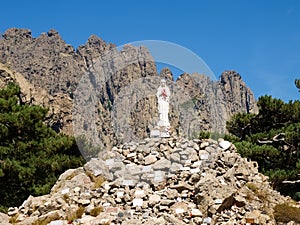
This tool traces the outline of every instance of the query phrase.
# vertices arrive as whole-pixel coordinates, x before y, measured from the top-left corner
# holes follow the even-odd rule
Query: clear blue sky
[[[300,99],[300,94],[293,83],[296,77],[300,78],[300,0],[264,0],[234,1],[230,0],[210,1],[195,0],[191,1],[160,1],[156,0],[146,1],[99,1],[95,0],[77,1],[56,0],[46,1],[11,1],[1,1],[0,26],[0,33],[11,27],[32,29],[32,34],[36,37],[52,28],[58,30],[64,40],[75,47],[85,43],[91,34],[95,34],[106,41],[119,45],[142,40],[160,40],[173,42],[188,48],[203,59],[217,77],[225,70],[235,70],[241,74],[243,79],[254,92],[256,97],[267,94],[287,101],[291,99]]]

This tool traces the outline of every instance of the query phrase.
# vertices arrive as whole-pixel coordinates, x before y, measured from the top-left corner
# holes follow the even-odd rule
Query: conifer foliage
[[[58,134],[43,123],[48,110],[40,106],[35,106],[22,102],[20,88],[17,84],[12,83],[0,91],[0,197],[0,210],[3,211],[10,206],[18,206],[30,195],[39,195],[47,193],[55,182],[60,174],[69,168],[78,167],[83,164],[83,159],[78,149],[74,138],[67,136]]]
[[[258,99],[259,112],[257,115],[240,113],[235,115],[231,120],[227,122],[227,128],[229,132],[235,136],[235,145],[243,157],[247,157],[258,162],[260,171],[269,176],[273,186],[283,194],[289,195],[296,199],[300,200],[300,101],[297,100],[286,103],[279,99],[272,98],[271,96],[263,96]]]
[[[300,92],[300,79],[296,79],[295,82],[296,87],[299,89],[298,91]]]

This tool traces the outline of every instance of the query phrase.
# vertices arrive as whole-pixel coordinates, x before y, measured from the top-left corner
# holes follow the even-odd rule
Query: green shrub
[[[202,131],[199,133],[199,139],[206,139],[210,138],[210,134],[211,136],[210,132],[206,132]]]

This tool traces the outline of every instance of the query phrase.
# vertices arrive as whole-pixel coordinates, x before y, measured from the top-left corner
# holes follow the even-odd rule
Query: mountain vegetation
[[[296,87],[299,89],[298,91],[300,92],[300,79],[296,79],[295,82]]]
[[[260,170],[264,174],[269,176],[274,188],[281,192],[282,194],[289,195],[295,199],[300,201],[300,112],[300,101],[298,100],[286,103],[279,99],[274,98],[270,96],[263,96],[258,99],[259,114],[253,114],[239,113],[233,116],[231,120],[227,122],[227,128],[232,136],[228,138],[233,141],[242,156],[258,162]],[[295,82],[298,89],[299,80]]]
[[[20,87],[14,83],[10,83],[4,89],[0,90],[0,185],[0,211],[4,211],[10,206],[20,205],[30,195],[40,195],[48,193],[60,174],[69,168],[74,168],[83,165],[84,161],[78,149],[74,138],[57,133],[43,123],[43,121],[46,117],[48,109],[35,105],[30,105],[22,101]]]

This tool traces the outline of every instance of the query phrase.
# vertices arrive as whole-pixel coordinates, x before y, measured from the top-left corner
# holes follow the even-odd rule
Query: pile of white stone
[[[10,222],[2,222],[7,225],[11,223],[23,225],[38,224],[63,225],[68,224],[82,224],[86,225],[111,224],[133,225],[141,224],[156,225],[211,224],[275,224],[272,210],[276,204],[285,202],[287,199],[272,189],[269,185],[267,178],[258,172],[257,164],[241,157],[231,143],[222,140],[216,141],[210,139],[200,140],[187,140],[175,137],[170,138],[150,138],[138,143],[128,143],[115,147],[111,151],[91,160],[82,168],[68,170],[62,174],[48,195],[37,197],[30,196],[20,207],[10,208],[8,213]]]

